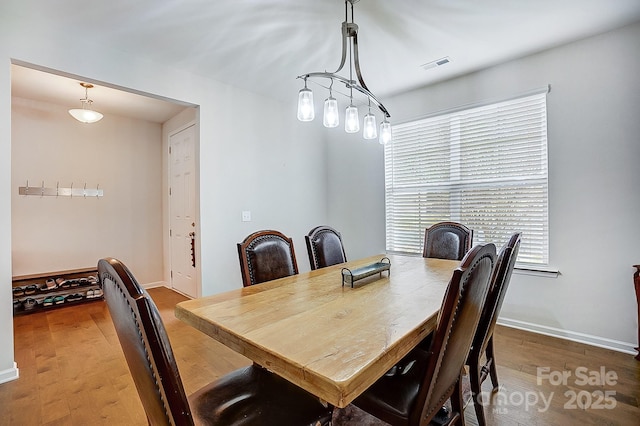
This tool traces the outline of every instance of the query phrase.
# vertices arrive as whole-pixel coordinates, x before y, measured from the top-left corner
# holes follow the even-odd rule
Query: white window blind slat
[[[385,178],[387,250],[421,254],[425,229],[437,222],[451,220],[461,222],[473,229],[475,242],[493,242],[500,246],[513,232],[522,231],[523,237],[518,262],[544,265],[548,264],[548,197],[546,93],[540,93],[508,101],[462,110],[393,126],[394,140],[385,146]]]

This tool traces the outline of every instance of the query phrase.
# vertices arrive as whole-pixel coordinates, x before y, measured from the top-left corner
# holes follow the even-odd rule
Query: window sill
[[[516,265],[513,272],[520,275],[526,275],[542,277],[549,278],[556,278],[560,275],[560,271],[556,268],[548,266],[536,265]]]

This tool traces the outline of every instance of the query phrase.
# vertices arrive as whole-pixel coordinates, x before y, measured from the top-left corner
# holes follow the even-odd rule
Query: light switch
[[[249,211],[242,211],[242,221],[245,222],[250,222],[251,220],[251,212]]]

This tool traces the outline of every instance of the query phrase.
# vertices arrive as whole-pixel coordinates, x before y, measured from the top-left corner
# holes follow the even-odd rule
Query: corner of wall
[[[13,368],[11,368],[4,370],[0,371],[0,384],[15,380],[19,378],[19,370],[17,366],[17,363],[13,362]]]

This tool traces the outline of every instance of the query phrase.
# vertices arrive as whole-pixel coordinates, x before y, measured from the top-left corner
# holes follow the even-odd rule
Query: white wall
[[[142,284],[163,281],[162,234],[162,145],[160,124],[111,115],[96,123],[89,125],[74,120],[63,106],[13,97],[11,113],[12,123],[12,275],[20,275],[96,266],[98,259],[109,256],[117,257],[128,265]],[[30,186],[60,187],[89,188],[102,188],[104,197],[85,197],[20,196],[17,187],[26,185],[28,180]]]
[[[640,35],[640,22],[621,29],[500,65],[486,70],[383,100],[396,123],[466,104],[508,97],[550,84],[551,90],[548,100],[550,263],[562,273],[557,279],[514,274],[502,312],[502,321],[539,331],[631,351],[637,342],[637,313],[632,281],[633,265],[640,262],[638,214],[640,210],[640,142],[640,50],[637,46]],[[377,212],[384,208],[383,181],[384,170],[381,166],[371,167],[372,163],[382,164],[383,154],[371,155],[367,149],[361,156],[347,144],[347,148],[331,149],[329,158],[330,175],[339,174],[341,178],[330,181],[330,220],[339,222],[344,229],[359,229],[353,240],[370,239],[370,234],[384,234],[384,217],[366,216],[366,228],[362,222],[363,216],[352,212]],[[359,185],[369,181],[372,188],[362,190]],[[350,217],[345,212],[346,204],[352,205]],[[349,172],[344,167],[345,157],[349,158]]]
[[[4,288],[0,295],[0,348],[0,383],[15,378],[18,373],[15,366],[13,347],[13,320],[11,282],[11,202],[0,202],[0,285]],[[10,127],[11,117],[10,113],[11,107],[11,98],[10,63],[4,51],[0,57],[4,58],[4,66],[0,66],[0,195],[3,200],[10,200],[11,188],[11,146],[10,142],[11,132]],[[0,51],[7,40],[0,37]],[[0,27],[0,34],[4,31]]]
[[[295,117],[297,82],[291,78],[291,103],[284,104],[222,84],[209,78],[175,69],[168,65],[156,64],[112,50],[104,44],[91,45],[91,34],[83,41],[67,38],[63,33],[48,33],[16,18],[2,16],[0,20],[0,197],[5,201],[0,204],[0,282],[5,288],[0,298],[0,378],[14,375],[11,290],[11,191],[11,128],[10,61],[17,60],[78,76],[85,81],[102,82],[199,106],[200,146],[200,221],[203,295],[242,286],[235,244],[251,232],[265,228],[275,228],[293,237],[300,269],[308,270],[303,236],[314,226],[327,221],[326,151],[320,124],[298,123]],[[253,221],[243,223],[240,219],[241,210],[252,210]]]
[[[327,129],[328,143],[329,220],[329,224],[341,232],[347,259],[354,259],[385,253],[384,168],[384,156],[383,146],[376,140],[364,140],[361,133],[348,134],[340,127],[333,129]]]
[[[241,281],[236,244],[252,232],[262,229],[276,229],[293,238],[299,271],[309,270],[304,237],[312,227],[327,220],[326,189],[326,157],[324,141],[318,123],[300,123],[295,118],[295,94],[300,89],[294,86],[291,91],[294,95],[289,106],[244,92],[237,91],[232,95],[220,100],[220,105],[212,105],[215,111],[207,110],[201,103],[200,114],[201,135],[200,140],[200,221],[202,240],[202,279],[203,295],[240,286]],[[244,209],[251,211],[252,222],[241,222],[241,213]],[[236,116],[235,111],[244,111],[243,116]],[[206,124],[213,132],[207,136]],[[250,120],[244,124],[244,117]]]

